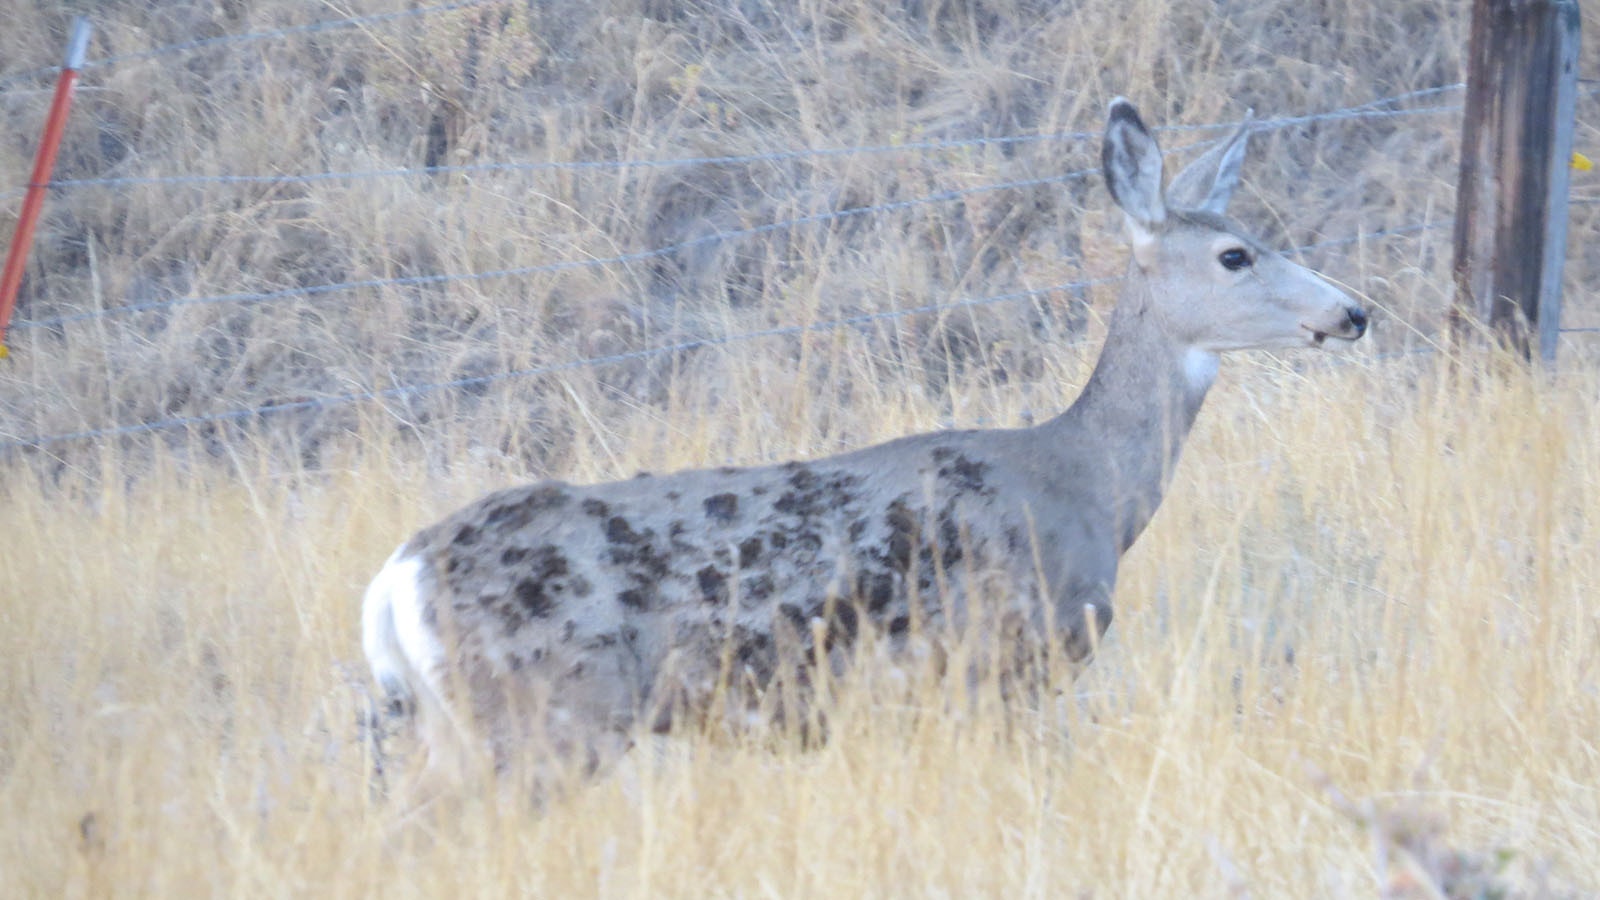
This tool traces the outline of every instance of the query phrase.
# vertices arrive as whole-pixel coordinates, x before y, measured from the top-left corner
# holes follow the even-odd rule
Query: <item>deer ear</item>
[[[1222,214],[1239,182],[1240,170],[1245,157],[1251,128],[1253,111],[1247,111],[1244,120],[1232,136],[1212,147],[1182,170],[1173,180],[1167,191],[1167,196],[1174,207],[1202,210],[1216,214]]]
[[[1143,123],[1133,103],[1119,96],[1111,102],[1102,150],[1102,163],[1107,185],[1115,201],[1124,211],[1136,244],[1146,242],[1167,219],[1162,187],[1162,155],[1156,140]]]

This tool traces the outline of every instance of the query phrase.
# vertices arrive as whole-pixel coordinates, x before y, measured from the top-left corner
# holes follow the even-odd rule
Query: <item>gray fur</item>
[[[1159,146],[1131,102],[1118,96],[1108,107],[1108,124],[1102,148],[1102,165],[1108,189],[1125,214],[1131,227],[1137,231],[1150,232],[1161,226],[1167,217],[1163,193],[1163,161]]]
[[[733,686],[735,698],[773,710],[769,687],[789,676],[802,688],[814,663],[842,671],[856,641],[869,628],[900,648],[910,634],[975,628],[1027,653],[1047,649],[1084,661],[1110,621],[1119,560],[1154,515],[1211,381],[1220,349],[1321,345],[1323,337],[1359,338],[1365,326],[1359,307],[1316,275],[1280,257],[1212,210],[1166,209],[1160,186],[1160,151],[1130,103],[1117,101],[1109,116],[1105,155],[1116,198],[1144,227],[1096,369],[1073,406],[1038,427],[925,433],[830,458],[765,467],[711,469],[584,486],[551,482],[496,491],[423,531],[402,546],[368,592],[364,641],[380,682],[411,681],[434,750],[454,732],[486,737],[501,763],[536,741],[554,759],[592,770],[620,753],[641,728],[665,729],[706,712],[720,686]],[[1219,263],[1245,249],[1253,263],[1244,270]]]
[[[1246,154],[1254,110],[1247,110],[1244,120],[1229,138],[1214,145],[1177,175],[1167,189],[1168,201],[1178,207],[1203,211],[1219,215],[1223,214],[1240,179],[1242,164]]]

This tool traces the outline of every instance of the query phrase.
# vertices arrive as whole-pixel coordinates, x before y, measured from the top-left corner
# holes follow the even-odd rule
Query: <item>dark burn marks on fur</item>
[[[896,578],[892,573],[881,571],[871,572],[863,571],[857,576],[856,593],[861,602],[865,604],[870,613],[877,614],[888,608],[894,599]]]
[[[843,537],[843,522],[860,518],[862,477],[842,470],[821,469],[804,463],[792,462],[781,467],[781,493],[772,504],[772,514],[763,524],[771,528],[762,536],[769,551],[762,562],[766,566],[781,566],[791,570],[780,573],[786,578],[826,580],[828,573],[817,569],[819,564],[829,562],[822,557],[829,537]],[[762,550],[758,544],[752,550]]]
[[[919,517],[906,502],[906,497],[896,499],[890,504],[885,513],[885,522],[889,530],[888,542],[883,561],[896,571],[903,573],[909,570],[916,549],[921,542]]]
[[[495,493],[484,499],[476,525],[482,532],[492,532],[502,536],[512,534],[525,528],[541,513],[564,507],[571,499],[564,485],[559,483],[543,483],[522,488],[515,488]],[[461,540],[463,535],[458,531],[456,543],[468,545],[476,542],[476,535],[466,541]]]
[[[429,560],[478,563],[460,597],[474,615],[465,624],[484,633],[524,630],[501,661],[531,679],[585,661],[589,677],[639,679],[634,700],[646,703],[667,653],[716,647],[721,655],[696,661],[695,678],[736,680],[741,686],[803,684],[817,676],[814,665],[843,672],[863,634],[895,639],[889,646],[904,648],[909,631],[954,622],[964,592],[991,583],[983,562],[1019,544],[1014,524],[996,516],[996,489],[1010,485],[976,447],[927,447],[904,460],[903,470],[887,473],[847,459],[797,463],[720,478],[704,471],[652,482],[567,489],[564,510],[529,517],[530,498],[503,498],[432,532]],[[635,648],[618,636],[627,622],[649,639]],[[479,609],[480,594],[492,593],[493,609]],[[547,552],[558,545],[571,557],[552,558]],[[451,541],[470,528],[459,549]],[[521,527],[507,536],[491,530]]]
[[[703,504],[707,519],[718,524],[726,525],[731,523],[738,517],[739,501],[735,493],[725,492],[708,497]]]
[[[733,658],[737,667],[736,675],[750,676],[759,685],[763,686],[769,682],[777,670],[778,662],[776,647],[771,635],[767,631],[736,625],[732,638],[733,646]]]
[[[612,516],[607,520],[605,528],[605,535],[608,542],[614,545],[638,545],[644,541],[643,536],[636,532],[625,518],[621,516]]]
[[[935,513],[913,506],[909,495],[902,495],[891,502],[884,511],[883,522],[887,529],[887,537],[881,547],[865,548],[864,558],[882,567],[877,572],[870,567],[857,576],[857,594],[875,611],[886,606],[889,601],[884,596],[893,594],[893,576],[897,575],[909,582],[914,574],[919,590],[930,590],[937,582],[937,573],[941,570],[947,573],[962,563],[971,548],[971,539],[961,526],[957,495],[951,494]]]
[[[580,576],[571,578],[571,563],[561,549],[552,543],[535,548],[509,548],[502,556],[516,555],[518,561],[510,583],[500,582],[503,587],[484,590],[477,597],[477,604],[498,618],[506,634],[512,635],[533,620],[547,618],[558,609],[564,597],[589,591],[588,582]],[[466,585],[456,585],[458,593]]]
[[[707,603],[719,605],[728,602],[728,577],[724,572],[713,566],[705,566],[696,573],[696,579],[701,595],[702,600]]]
[[[643,484],[635,494],[550,486],[491,498],[432,538],[444,559],[479,563],[457,596],[508,633],[541,626],[570,649],[562,652],[623,653],[613,640],[562,624],[588,608],[649,628],[706,627],[722,642],[734,640],[735,669],[764,681],[773,670],[803,669],[858,641],[863,630],[900,636],[920,614],[939,616],[940,588],[958,582],[972,552],[962,516],[994,491],[989,466],[953,449],[934,448],[912,472],[921,482],[904,483],[896,496],[866,474],[831,463],[791,463],[739,481],[689,479]],[[583,548],[584,556],[563,557],[557,549]]]
[[[492,507],[486,515],[484,521],[485,528],[504,533],[510,533],[520,530],[532,522],[536,511],[524,503],[508,503]]]
[[[857,502],[856,490],[860,485],[861,477],[836,470],[822,475],[806,464],[792,461],[781,468],[787,475],[786,481],[787,489],[774,503],[774,510],[782,514],[806,520],[814,519],[853,505]]]
[[[799,605],[792,603],[782,603],[778,605],[777,610],[781,618],[788,626],[794,630],[796,636],[809,636],[808,617]]]
[[[818,645],[824,653],[853,646],[860,634],[865,619],[872,622],[872,613],[860,603],[845,597],[831,597],[820,603],[782,602],[771,608],[770,631],[785,663],[804,678],[808,670],[816,664]]]
[[[542,583],[532,578],[524,578],[517,583],[514,592],[515,599],[529,618],[543,618],[548,616],[554,607],[554,602]]]
[[[902,573],[910,570],[913,554],[924,563],[931,562],[937,549],[940,564],[947,568],[956,565],[963,557],[965,542],[956,517],[956,501],[953,496],[941,507],[936,516],[934,535],[925,536],[923,526],[924,512],[910,508],[905,497],[892,502],[886,513],[885,519],[890,529],[888,562]],[[934,537],[931,542],[925,537]]]
[[[955,501],[952,497],[940,510],[938,516],[938,547],[941,563],[947,570],[953,567],[962,560],[966,543],[955,515]]]
[[[748,569],[758,564],[762,558],[763,542],[759,536],[753,536],[741,542],[738,547],[738,562],[741,569]]]
[[[628,585],[617,594],[617,599],[623,606],[636,611],[645,611],[654,607],[658,594],[658,586],[671,572],[670,556],[654,543],[656,535],[653,529],[636,530],[624,516],[613,515],[605,520],[604,533],[608,546],[604,555],[606,561],[619,568]]]
[[[741,604],[755,605],[772,597],[776,589],[773,579],[769,574],[762,573],[743,578],[740,583]]]
[[[509,636],[533,621],[553,615],[568,597],[584,597],[593,590],[589,579],[574,572],[574,565],[559,542],[552,542],[539,526],[541,518],[574,504],[571,488],[562,482],[545,482],[491,493],[462,512],[447,528],[454,528],[447,545],[437,547],[436,563],[459,611],[476,607],[488,613]]]
[[[570,566],[566,557],[554,545],[546,545],[533,552],[529,565],[528,575],[518,582],[516,592],[531,617],[546,617],[554,606],[551,595],[562,592],[566,586],[559,580],[570,573]]]
[[[949,447],[937,447],[931,453],[931,458],[937,466],[938,477],[945,482],[956,492],[968,492],[984,496],[993,496],[994,490],[987,485],[985,480],[988,464],[974,461],[965,455]]]
[[[843,598],[830,603],[825,616],[825,646],[830,650],[837,646],[848,646],[853,644],[859,635],[860,625],[860,614],[856,604]]]
[[[1021,556],[1025,550],[1031,550],[1031,544],[1023,530],[1015,524],[1010,524],[1005,529],[1004,535],[1008,554],[1015,556]]]

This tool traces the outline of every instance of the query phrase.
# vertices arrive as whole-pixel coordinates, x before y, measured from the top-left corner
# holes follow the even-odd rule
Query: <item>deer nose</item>
[[[1359,338],[1364,334],[1368,323],[1368,315],[1361,307],[1348,307],[1347,312],[1348,325],[1353,334],[1354,338]]]

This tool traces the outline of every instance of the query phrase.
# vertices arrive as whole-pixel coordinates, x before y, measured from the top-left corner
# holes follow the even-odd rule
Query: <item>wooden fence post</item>
[[[1481,324],[1491,327],[1508,346],[1530,359],[1535,343],[1542,361],[1553,365],[1559,333],[1563,264],[1566,250],[1568,174],[1571,158],[1580,22],[1576,0],[1474,0],[1454,240],[1455,304],[1451,312],[1452,329],[1460,336]]]

